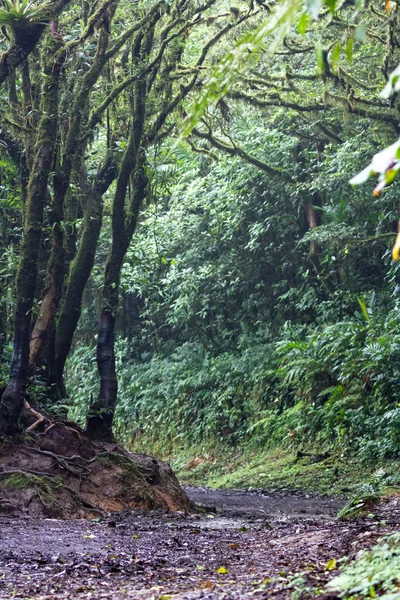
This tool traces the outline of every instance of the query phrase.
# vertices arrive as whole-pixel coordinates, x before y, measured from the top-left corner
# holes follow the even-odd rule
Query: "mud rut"
[[[187,487],[187,492],[192,499],[206,508],[203,514],[188,515],[163,511],[143,512],[137,511],[108,517],[100,522],[79,520],[71,521],[0,518],[0,598],[39,599],[144,599],[165,600],[171,596],[176,600],[202,598],[206,600],[252,598],[291,598],[294,591],[302,592],[304,597],[313,597],[312,593],[303,592],[309,585],[321,589],[333,573],[325,569],[328,561],[346,554],[355,554],[360,547],[368,546],[392,525],[381,527],[376,519],[347,523],[339,522],[334,516],[345,500],[319,498],[281,493],[268,494],[230,490],[217,491]],[[395,499],[389,506],[382,506],[379,510],[400,522],[400,507]],[[293,574],[303,572],[302,584]]]

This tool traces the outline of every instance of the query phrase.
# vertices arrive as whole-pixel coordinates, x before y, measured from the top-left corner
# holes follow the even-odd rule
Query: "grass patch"
[[[0,482],[0,487],[8,489],[15,489],[22,490],[32,486],[33,484],[31,478],[27,475],[17,473],[19,474],[12,474],[7,477]]]
[[[384,468],[362,465],[358,462],[350,460],[342,455],[332,455],[324,460],[314,460],[313,456],[298,458],[295,452],[280,450],[258,453],[254,450],[227,452],[216,449],[205,452],[198,449],[191,452],[180,452],[172,456],[164,456],[170,463],[181,483],[197,486],[208,486],[214,488],[252,488],[270,491],[283,491],[304,492],[329,495],[356,494],[362,484],[369,482],[375,491],[385,486],[397,486],[400,482],[400,475],[396,464],[385,463]],[[201,459],[191,468],[191,464],[196,463],[196,458]]]

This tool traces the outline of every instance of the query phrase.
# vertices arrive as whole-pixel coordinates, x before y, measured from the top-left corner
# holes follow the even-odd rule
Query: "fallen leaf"
[[[222,574],[227,574],[229,572],[228,569],[222,566],[217,569],[217,573]]]
[[[326,565],[325,568],[326,571],[332,571],[336,569],[337,567],[337,562],[335,558],[329,560]]]

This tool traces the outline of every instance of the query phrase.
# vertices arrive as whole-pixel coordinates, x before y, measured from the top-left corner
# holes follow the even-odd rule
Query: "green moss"
[[[258,453],[254,451],[233,452],[225,452],[214,450],[209,459],[195,468],[187,469],[187,463],[196,456],[205,456],[199,448],[190,454],[182,452],[174,456],[163,457],[170,462],[181,483],[196,485],[204,485],[216,488],[257,488],[267,490],[285,490],[310,492],[333,495],[338,494],[347,494],[356,490],[357,485],[369,479],[377,469],[367,468],[340,455],[333,455],[317,463],[312,457],[305,457],[298,459],[294,453],[279,450],[272,452],[267,451]],[[384,476],[390,484],[394,483],[395,470],[391,471],[390,466],[386,465]]]
[[[43,501],[46,505],[51,505],[56,503],[56,497],[53,490],[52,486],[50,482],[47,478],[39,476],[33,476],[32,478],[33,482],[41,497]],[[56,486],[57,488],[61,487],[59,481],[57,481]]]
[[[137,465],[132,461],[128,458],[120,454],[116,455],[110,455],[109,458],[113,464],[118,464],[124,469],[125,477],[129,480],[137,480],[143,482],[145,481],[145,476]]]
[[[44,476],[33,475],[28,473],[13,473],[0,480],[0,488],[6,489],[23,490],[33,486],[40,496],[44,504],[48,506],[56,503],[57,501],[56,496],[54,492],[54,488],[59,489],[63,484],[61,478],[55,478],[53,481]]]
[[[32,478],[27,474],[23,474],[15,473],[10,475],[1,481],[0,482],[0,487],[8,489],[17,489],[21,490],[32,486]]]

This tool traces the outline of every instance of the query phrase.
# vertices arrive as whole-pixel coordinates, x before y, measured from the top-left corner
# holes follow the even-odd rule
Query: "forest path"
[[[187,515],[160,511],[124,514],[102,522],[45,520],[15,520],[5,517],[0,518],[0,598],[37,599],[47,600],[86,599],[191,600],[235,600],[243,598],[290,598],[293,591],[308,584],[321,587],[333,574],[326,566],[329,561],[368,544],[383,530],[369,521],[348,524],[338,522],[335,514],[345,501],[282,493],[267,494],[234,490],[217,490],[186,488],[192,499],[207,507],[205,514]],[[301,580],[295,574],[303,573]]]

